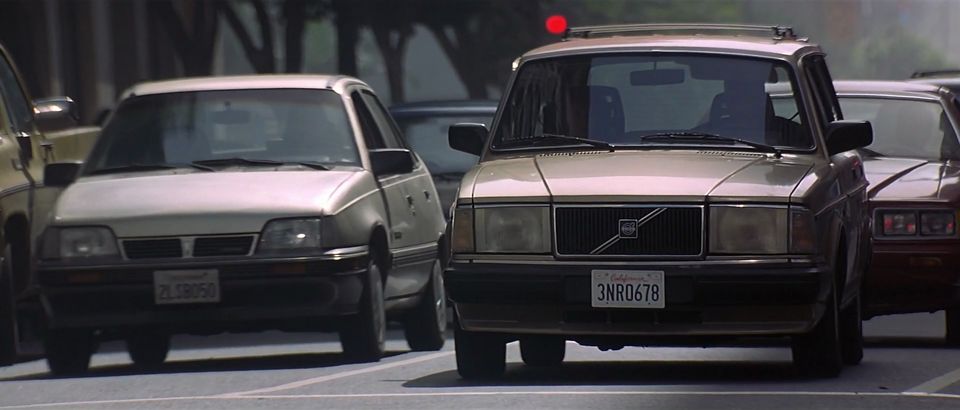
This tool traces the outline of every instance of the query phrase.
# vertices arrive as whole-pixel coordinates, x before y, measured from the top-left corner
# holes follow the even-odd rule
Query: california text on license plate
[[[596,307],[621,308],[665,308],[665,298],[664,271],[598,270],[593,270],[591,274],[591,285],[592,289],[591,306]]]
[[[154,272],[154,295],[156,304],[216,303],[220,301],[220,287],[218,271],[214,269],[204,270],[163,270]]]

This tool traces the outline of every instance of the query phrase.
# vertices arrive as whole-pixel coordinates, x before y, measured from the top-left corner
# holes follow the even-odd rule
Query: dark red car
[[[960,101],[944,86],[911,82],[838,81],[835,85],[845,119],[869,120],[873,126],[875,141],[861,152],[868,181],[869,208],[873,217],[872,256],[868,271],[864,278],[864,318],[881,315],[946,310],[946,337],[949,344],[960,344],[960,241],[957,226],[960,203],[960,143],[956,132],[960,123]]]

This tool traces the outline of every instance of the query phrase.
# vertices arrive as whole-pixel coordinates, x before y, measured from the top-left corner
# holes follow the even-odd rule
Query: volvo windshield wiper
[[[537,146],[543,145],[544,142],[555,141],[565,141],[578,143],[606,149],[612,152],[617,148],[614,145],[604,141],[580,137],[549,133],[543,133],[538,135],[530,136],[507,146],[510,147]]]
[[[681,141],[711,141],[737,143],[748,146],[761,151],[775,154],[778,159],[782,156],[782,151],[778,148],[774,146],[738,138],[722,136],[717,134],[689,131],[683,132],[669,132],[650,134],[640,137],[640,141],[656,140]]]
[[[437,178],[444,180],[455,181],[459,181],[463,179],[465,172],[441,172],[439,173],[432,173],[431,176]]]
[[[283,162],[264,159],[253,159],[238,157],[233,157],[229,158],[212,159],[193,161],[191,165],[210,166],[223,166],[238,165],[261,166],[274,166],[283,165]]]

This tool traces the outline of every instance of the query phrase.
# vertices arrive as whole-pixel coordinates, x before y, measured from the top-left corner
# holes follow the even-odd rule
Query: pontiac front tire
[[[92,331],[79,329],[71,329],[55,330],[51,329],[45,337],[45,353],[50,371],[55,375],[76,375],[86,372],[89,366],[94,347]]]
[[[361,297],[358,315],[348,318],[340,335],[342,348],[345,355],[353,361],[364,362],[370,362],[379,361],[385,351],[385,343],[386,321],[383,297],[383,286],[380,269],[375,262],[378,258],[371,254],[363,291]]]
[[[156,368],[163,364],[167,357],[170,349],[170,337],[166,335],[150,333],[138,333],[127,338],[126,342],[128,353],[133,363],[137,366],[143,368]]]
[[[404,326],[406,339],[412,351],[433,351],[441,349],[444,345],[447,322],[446,309],[446,297],[444,292],[441,268],[439,260],[433,263],[430,279],[426,285],[420,301],[416,307],[409,312],[405,319]]]

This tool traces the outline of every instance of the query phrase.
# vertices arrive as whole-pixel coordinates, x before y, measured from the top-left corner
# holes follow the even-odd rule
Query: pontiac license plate
[[[220,302],[220,287],[218,271],[214,269],[204,270],[163,270],[154,272],[154,287],[155,303],[159,305],[166,304],[213,303]]]
[[[665,308],[665,299],[664,271],[599,270],[593,270],[591,274],[591,307],[618,308]]]

